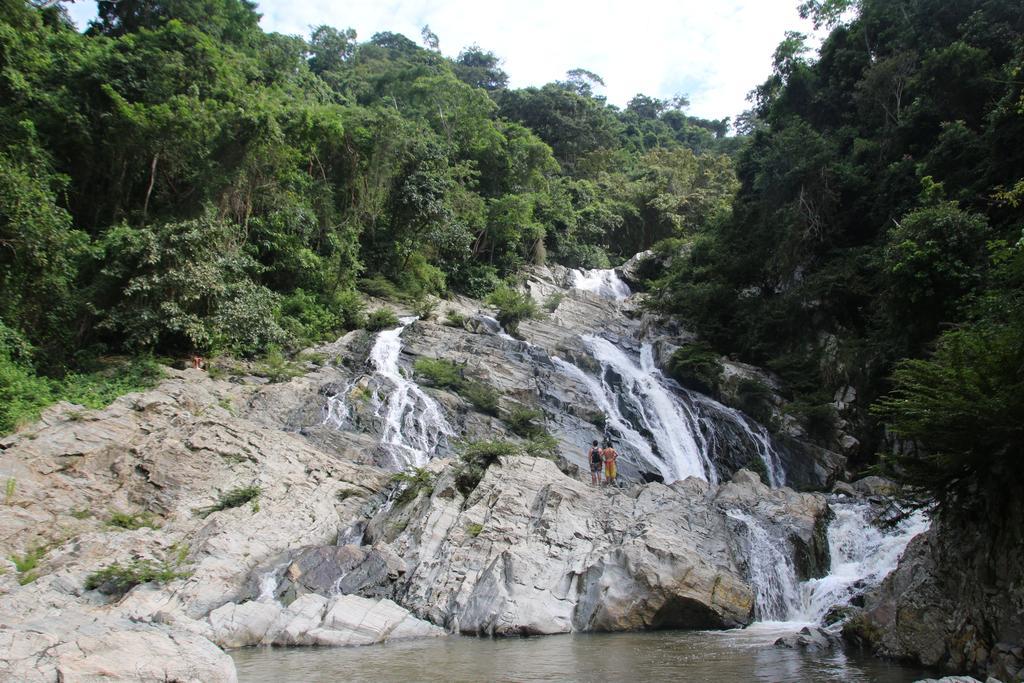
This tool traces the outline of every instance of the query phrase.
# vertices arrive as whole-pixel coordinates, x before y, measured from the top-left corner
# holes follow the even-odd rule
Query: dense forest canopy
[[[317,26],[307,38],[263,32],[255,4],[242,0],[127,0],[98,3],[98,18],[83,35],[69,23],[59,3],[0,0],[0,430],[9,430],[105,355],[222,353],[250,356],[302,346],[364,323],[359,292],[410,299],[457,292],[483,297],[530,263],[552,261],[575,267],[605,267],[652,246],[667,259],[652,284],[652,305],[687,322],[714,349],[778,371],[811,435],[828,447],[838,418],[830,407],[835,390],[854,386],[862,407],[844,427],[862,439],[857,466],[868,462],[897,436],[926,447],[901,450],[888,461],[902,475],[944,498],[1021,469],[1024,353],[1022,205],[1024,198],[1024,6],[1013,0],[809,0],[800,10],[830,33],[814,57],[796,32],[779,44],[771,77],[752,92],[752,109],[736,119],[737,136],[728,136],[729,121],[688,117],[685,97],[664,100],[639,94],[620,110],[597,94],[601,76],[579,68],[542,87],[510,89],[498,56],[476,44],[447,59],[427,26],[421,42],[387,31],[363,39],[351,29]]]
[[[578,68],[562,82],[512,92],[496,56],[474,44],[450,60],[436,51],[436,37],[425,28],[425,48],[399,34],[379,33],[362,42],[351,29],[317,26],[308,39],[262,32],[255,4],[243,0],[99,2],[98,18],[82,36],[70,25],[57,2],[43,10],[20,0],[3,0],[0,18],[0,203],[0,273],[5,354],[53,375],[100,353],[226,351],[247,355],[318,340],[359,323],[357,286],[415,296],[458,291],[482,296],[524,264],[549,258],[573,266],[605,266],[668,236],[682,235],[709,210],[725,211],[735,186],[725,122],[689,118],[676,106],[643,95],[621,112],[591,91],[601,77]]]
[[[887,461],[895,471],[933,494],[985,501],[979,483],[1005,492],[1019,485],[1024,452],[1024,223],[1021,202],[1024,197],[1024,5],[1014,1],[877,0],[806,2],[801,11],[832,30],[813,61],[798,34],[789,34],[776,53],[773,75],[754,91],[755,109],[748,123],[752,134],[736,163],[740,186],[729,217],[687,239],[685,258],[678,259],[659,283],[660,306],[691,321],[716,348],[778,371],[825,444],[837,418],[830,406],[836,389],[853,386],[863,407],[894,387],[887,379],[896,365],[895,392],[876,405],[873,416],[862,410],[853,428],[862,438],[861,462],[896,444],[883,442],[875,417],[886,419],[891,435],[915,441],[924,451],[901,447]]]

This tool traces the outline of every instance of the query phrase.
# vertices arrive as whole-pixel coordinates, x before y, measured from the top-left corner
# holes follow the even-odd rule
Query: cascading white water
[[[770,435],[764,426],[752,420],[741,412],[701,394],[689,392],[689,396],[699,410],[699,420],[706,424],[706,430],[699,430],[703,433],[714,435],[716,430],[711,414],[724,415],[745,434],[764,464],[770,486],[777,487],[786,485],[786,474],[780,458],[771,441]]]
[[[620,300],[629,297],[632,293],[628,285],[620,279],[614,269],[597,269],[583,270],[573,269],[573,286],[577,289],[588,291],[607,299]]]
[[[619,390],[619,398],[624,400],[643,427],[651,436],[670,474],[666,482],[693,476],[716,483],[717,475],[707,453],[706,443],[703,449],[697,440],[702,437],[697,427],[697,419],[689,407],[663,385],[661,373],[654,369],[650,348],[642,352],[640,366],[609,340],[586,334],[582,339],[598,362],[602,365],[601,389],[604,394],[614,396],[616,390],[608,385],[606,369],[611,369],[621,378],[622,386]],[[614,402],[606,398],[604,403],[609,404]]]
[[[866,503],[835,503],[831,506],[835,516],[828,530],[828,535],[831,564],[829,574],[819,579],[810,579],[801,585],[800,603],[790,616],[798,620],[819,623],[833,606],[848,604],[869,587],[877,585],[894,569],[911,539],[930,528],[930,520],[923,512],[917,511],[902,521],[893,529],[884,531],[871,524],[871,508]]]
[[[747,561],[749,578],[756,590],[755,601],[755,618],[759,621],[777,621],[788,620],[793,605],[797,604],[800,592],[792,559],[788,550],[788,544],[772,538],[768,530],[753,517],[742,511],[730,510],[726,516],[741,523],[745,530],[748,547]]]
[[[793,622],[799,624],[821,624],[829,611],[835,607],[848,605],[854,598],[880,583],[896,566],[900,557],[911,539],[928,529],[929,521],[923,513],[917,511],[891,529],[883,530],[871,523],[872,510],[869,504],[860,502],[846,503],[831,503],[835,518],[827,529],[831,561],[829,574],[821,578],[798,582],[788,542],[776,536],[755,518],[741,511],[727,511],[729,517],[742,523],[746,532],[748,576],[756,591],[755,615],[758,620]]]
[[[647,464],[657,467],[664,480],[670,481],[676,478],[667,463],[656,457],[650,445],[644,437],[632,427],[620,411],[615,395],[607,390],[605,385],[573,364],[558,357],[551,357],[552,361],[560,370],[584,384],[598,408],[603,412],[609,426],[617,432],[624,441],[632,447]]]
[[[416,383],[402,375],[399,364],[401,349],[401,333],[417,319],[409,317],[400,319],[401,327],[380,332],[370,353],[370,360],[378,375],[393,388],[384,400],[377,391],[374,395],[375,415],[384,420],[381,444],[394,461],[394,465],[400,469],[423,466],[444,442],[454,433],[438,403],[424,392]]]
[[[324,418],[322,424],[341,430],[351,417],[351,413],[347,401],[354,385],[354,380],[346,384],[343,390],[333,395],[328,396],[323,409],[324,413]]]

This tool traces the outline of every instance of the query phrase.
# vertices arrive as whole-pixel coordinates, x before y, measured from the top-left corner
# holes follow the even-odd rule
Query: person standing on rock
[[[604,465],[605,483],[612,486],[616,485],[617,471],[616,463],[618,455],[610,441],[607,441],[602,452],[602,457]]]
[[[598,441],[594,440],[591,447],[588,452],[587,457],[589,462],[592,479],[592,485],[599,486],[601,483],[601,473],[603,465],[603,452],[599,445]]]

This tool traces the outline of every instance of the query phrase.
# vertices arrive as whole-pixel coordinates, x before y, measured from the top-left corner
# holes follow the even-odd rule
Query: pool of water
[[[806,652],[775,647],[774,640],[793,629],[791,625],[759,624],[747,629],[721,632],[670,631],[605,634],[577,634],[523,638],[490,639],[455,636],[349,648],[249,648],[232,651],[240,683],[303,683],[321,681],[636,681],[643,683],[662,681],[865,683],[908,683],[928,676],[928,672],[837,650]]]

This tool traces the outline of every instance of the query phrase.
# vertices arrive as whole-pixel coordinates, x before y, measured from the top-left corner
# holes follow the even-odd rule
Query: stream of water
[[[926,676],[927,672],[841,651],[809,653],[772,646],[784,631],[768,626],[721,632],[670,631],[493,639],[454,636],[446,638],[396,642],[370,647],[285,649],[255,648],[232,651],[240,683],[309,683],[343,681],[642,681],[646,683],[659,681],[794,683],[910,683]]]
[[[379,390],[374,393],[375,416],[383,419],[381,445],[392,458],[394,466],[398,469],[423,466],[436,451],[438,447],[454,433],[438,403],[402,373],[399,362],[402,345],[401,334],[416,318],[401,318],[401,327],[379,332],[370,354],[370,360],[377,374],[391,390],[383,399]]]

